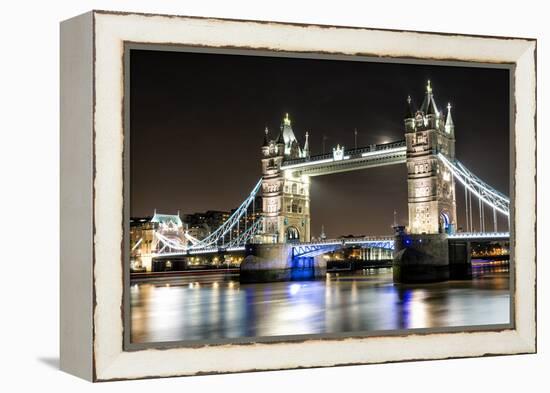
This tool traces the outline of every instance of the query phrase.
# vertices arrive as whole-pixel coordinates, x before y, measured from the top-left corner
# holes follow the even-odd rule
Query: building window
[[[416,144],[423,144],[427,142],[426,137],[426,135],[422,134],[417,134],[416,137]]]
[[[296,183],[293,183],[292,186],[292,194],[296,194],[297,192],[297,187]]]
[[[429,163],[423,163],[419,164],[415,164],[414,169],[415,174],[423,173],[427,173],[429,170]]]

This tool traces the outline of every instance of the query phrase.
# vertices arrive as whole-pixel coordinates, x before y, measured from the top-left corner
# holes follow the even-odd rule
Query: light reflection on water
[[[490,267],[474,268],[475,277],[471,280],[415,285],[393,285],[391,269],[368,270],[364,272],[331,274],[325,280],[255,284],[239,284],[237,276],[190,277],[134,283],[131,286],[132,341],[137,343],[285,335],[335,333],[361,331],[499,324],[509,323],[509,277],[507,267]]]

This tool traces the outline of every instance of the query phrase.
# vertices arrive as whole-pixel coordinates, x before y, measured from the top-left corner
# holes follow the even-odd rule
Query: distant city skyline
[[[169,214],[189,214],[211,210],[230,211],[240,204],[260,176],[260,150],[266,126],[275,138],[285,114],[289,113],[295,135],[301,145],[307,131],[312,155],[323,153],[323,139],[326,153],[339,144],[350,150],[357,143],[358,147],[404,139],[403,119],[408,95],[419,105],[422,101],[427,80],[431,80],[436,101],[441,111],[451,102],[456,130],[456,156],[469,168],[495,188],[509,195],[509,71],[497,69],[342,61],[132,50],[130,80],[131,168],[130,191],[131,216],[151,216],[154,210]],[[390,234],[396,209],[399,224],[405,225],[408,221],[406,168],[404,164],[311,178],[311,236],[319,237],[322,225],[328,237],[350,234]],[[457,184],[458,226],[463,224],[464,216],[462,187]]]

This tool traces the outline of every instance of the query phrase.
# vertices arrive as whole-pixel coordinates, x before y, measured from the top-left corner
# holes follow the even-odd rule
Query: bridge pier
[[[188,258],[185,256],[181,257],[171,257],[153,258],[151,263],[151,267],[150,271],[152,272],[175,271],[179,271],[186,270],[188,266]]]
[[[395,236],[395,243],[393,266],[393,274],[394,282],[408,283],[417,282],[431,282],[444,281],[450,279],[457,280],[472,279],[472,240],[467,238],[448,238],[447,234],[421,235],[414,235],[398,232]]]
[[[449,240],[449,261],[450,279],[468,279],[472,278],[471,249],[471,242],[467,240],[451,239],[453,240]]]
[[[323,278],[326,273],[326,262],[321,256],[313,257],[304,257],[294,258],[292,244],[251,244],[246,247],[246,255],[244,260],[240,266],[240,283],[254,283],[284,281],[303,280],[310,279]]]
[[[450,278],[449,257],[449,243],[446,234],[407,234],[403,232],[399,232],[395,235],[394,246],[393,273],[393,282],[402,283],[433,282],[445,281]]]

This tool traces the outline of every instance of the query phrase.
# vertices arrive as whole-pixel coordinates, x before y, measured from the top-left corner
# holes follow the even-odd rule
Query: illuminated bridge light
[[[505,239],[510,237],[509,232],[465,232],[467,233],[461,232],[463,233],[456,233],[448,236],[449,239],[467,239],[472,238],[489,239],[493,238],[497,239]]]
[[[441,161],[459,181],[459,182],[473,194],[490,206],[507,217],[509,217],[509,206],[510,202],[508,197],[499,192],[488,185],[476,176],[457,160],[451,161],[444,155],[438,152],[438,157]]]

